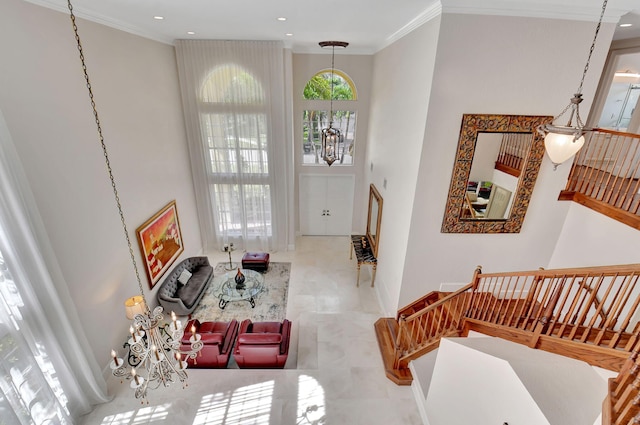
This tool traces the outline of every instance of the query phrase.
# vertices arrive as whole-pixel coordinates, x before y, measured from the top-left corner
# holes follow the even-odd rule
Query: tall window
[[[237,65],[227,64],[214,69],[203,85],[201,93],[202,129],[208,150],[208,170],[211,197],[215,205],[217,233],[232,238],[244,237],[249,239],[272,235],[271,209],[271,197],[269,179],[268,136],[265,95],[261,84],[248,72]]]
[[[306,165],[323,164],[320,153],[321,147],[321,133],[323,128],[327,128],[331,121],[334,128],[339,128],[344,136],[344,142],[338,146],[338,151],[341,157],[334,165],[352,165],[355,151],[356,121],[357,112],[353,105],[349,106],[345,101],[353,101],[357,99],[355,86],[352,80],[345,74],[340,71],[334,70],[333,74],[329,71],[323,71],[315,75],[307,83],[304,89],[303,97],[307,101],[307,108],[303,111],[302,128],[302,150],[303,154],[302,163]],[[332,118],[330,108],[332,85],[333,84],[333,101],[334,108]]]
[[[67,407],[67,399],[58,380],[56,372],[43,345],[37,342],[30,348],[24,336],[29,331],[22,328],[24,320],[21,310],[26,309],[19,289],[0,251],[0,424],[72,424]]]

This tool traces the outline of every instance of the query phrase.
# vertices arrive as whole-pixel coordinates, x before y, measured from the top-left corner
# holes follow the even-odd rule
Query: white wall
[[[17,147],[50,239],[85,331],[99,363],[106,366],[110,348],[121,347],[129,325],[124,315],[123,300],[139,291],[136,282],[97,135],[70,22],[68,15],[18,0],[5,0],[0,15],[0,88],[0,106]],[[155,306],[155,290],[150,290],[142,265],[135,233],[136,228],[168,202],[176,199],[185,249],[180,259],[199,253],[201,245],[186,144],[174,52],[172,47],[79,19],[78,26],[114,174],[144,289],[149,303]]]
[[[371,142],[367,155],[365,182],[375,184],[383,199],[383,204],[376,284],[386,314],[393,315],[397,307],[409,234],[411,230],[410,220],[418,173],[427,108],[432,88],[432,80],[440,22],[440,17],[436,17],[400,40],[377,53],[375,57],[369,133]]]
[[[606,380],[590,366],[584,362],[557,355],[498,338],[485,337],[481,338],[444,338],[440,343],[426,398],[425,408],[430,425],[472,424],[500,424],[505,423],[526,425],[553,424],[579,425],[594,423],[601,410],[601,403],[606,394],[607,388]]]
[[[574,202],[564,201],[570,204],[569,211],[547,268],[581,267],[640,263],[640,231],[610,218]]]
[[[566,181],[570,166],[562,166],[554,172],[547,157],[543,161],[523,226],[519,234],[444,234],[440,231],[450,180],[462,115],[466,113],[556,115],[568,102],[583,71],[585,56],[593,36],[594,23],[545,19],[451,14],[442,15],[436,64],[413,208],[404,273],[397,273],[396,279],[402,278],[401,306],[436,288],[443,282],[469,281],[476,266],[481,264],[486,272],[534,269],[548,265],[569,205],[556,200]],[[583,110],[588,111],[615,25],[606,24],[601,29],[599,39],[584,86]],[[384,233],[388,230],[383,224],[382,246],[386,243]]]

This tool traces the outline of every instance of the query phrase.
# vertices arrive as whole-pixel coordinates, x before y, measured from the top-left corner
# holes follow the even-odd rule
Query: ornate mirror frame
[[[379,240],[383,200],[380,194],[374,185],[370,184],[368,211],[366,234],[367,238],[369,241],[373,255],[377,257],[378,253]]]
[[[453,171],[441,231],[443,233],[516,233],[520,232],[544,154],[544,140],[536,130],[539,125],[552,122],[553,116],[494,115],[484,114],[464,114],[459,137],[457,153]],[[520,175],[508,219],[496,219],[470,220],[461,218],[473,159],[476,147],[477,140],[479,133],[531,133],[532,142]]]

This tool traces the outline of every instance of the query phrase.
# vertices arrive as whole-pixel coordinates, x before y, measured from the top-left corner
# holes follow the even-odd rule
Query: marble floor
[[[114,398],[110,403],[99,405],[81,422],[88,425],[162,424],[280,424],[284,425],[327,424],[341,425],[422,424],[410,387],[398,387],[385,377],[372,324],[382,315],[374,289],[370,287],[370,267],[362,267],[360,287],[356,287],[356,260],[349,260],[349,237],[299,237],[296,242],[296,251],[271,253],[271,261],[292,262],[287,310],[287,318],[293,322],[292,343],[295,347],[284,370],[199,369],[189,371],[188,388],[182,389],[179,385],[150,392],[147,405],[135,399],[127,385],[114,378],[109,380],[109,389]],[[229,260],[226,253],[211,253],[209,257],[212,264]],[[239,261],[242,252],[233,252],[233,261]]]

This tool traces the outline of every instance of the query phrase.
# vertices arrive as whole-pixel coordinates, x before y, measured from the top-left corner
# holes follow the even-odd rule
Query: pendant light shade
[[[564,127],[565,129],[573,131],[570,133],[564,134],[556,131],[562,128],[563,127],[557,127],[555,132],[549,132],[544,138],[545,149],[552,162],[556,165],[563,163],[574,155],[584,145],[585,139],[584,135],[578,133],[579,137],[576,137],[575,129],[570,127]]]

